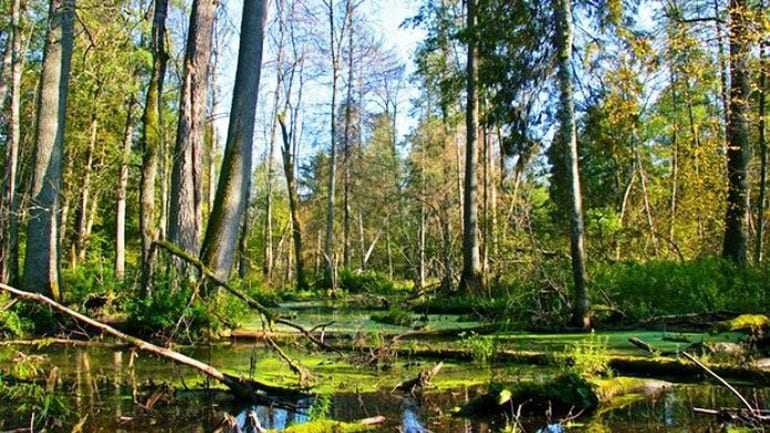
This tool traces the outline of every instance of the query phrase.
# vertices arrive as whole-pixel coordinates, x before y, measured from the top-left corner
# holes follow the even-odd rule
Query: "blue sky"
[[[387,46],[391,47],[396,52],[407,67],[407,74],[411,75],[414,70],[412,56],[415,49],[424,36],[423,30],[401,28],[402,21],[415,15],[419,8],[420,0],[367,0],[362,7],[362,12]],[[220,103],[215,111],[219,114],[228,113],[235,73],[238,45],[238,28],[240,24],[240,11],[243,1],[232,1],[224,4],[234,28],[228,40],[220,61],[221,70],[217,78],[217,84],[220,90]],[[264,154],[266,146],[267,136],[266,126],[272,100],[269,94],[274,83],[272,68],[264,67],[258,111],[258,123],[255,135],[255,153],[257,157]],[[328,115],[329,96],[322,82],[307,83],[306,95],[308,95],[305,106],[305,118],[312,122],[314,118],[318,119]],[[397,123],[399,135],[404,136],[415,125],[408,115],[408,102],[415,96],[416,89],[407,85],[401,95],[401,105]],[[220,144],[224,146],[228,119],[226,115],[219,115],[217,122],[217,128],[220,138]],[[274,55],[267,45],[263,63],[270,62]],[[305,152],[312,151],[310,139],[306,137],[302,146]],[[329,145],[320,138],[318,144]]]

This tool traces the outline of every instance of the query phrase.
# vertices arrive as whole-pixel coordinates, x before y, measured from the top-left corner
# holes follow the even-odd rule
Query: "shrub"
[[[571,345],[565,353],[567,370],[572,373],[588,378],[598,376],[605,376],[613,374],[609,366],[608,342],[608,338],[599,336],[592,331],[588,338]]]
[[[489,363],[494,360],[498,352],[498,342],[497,338],[483,336],[473,333],[462,341],[462,345],[470,350],[474,359],[478,362],[483,363]]]
[[[413,325],[416,321],[410,312],[397,308],[392,308],[386,312],[377,314],[373,314],[370,316],[371,320],[379,323],[409,327]]]
[[[125,302],[129,332],[142,336],[159,338],[164,337],[175,337],[191,343],[207,335],[216,334],[225,329],[236,327],[248,309],[244,303],[230,295],[214,289],[206,295],[200,294],[191,302],[194,288],[191,283],[183,283],[178,287],[174,287],[165,280],[156,283],[150,296],[139,295],[128,298]]]
[[[387,277],[374,271],[352,271],[348,269],[342,269],[339,274],[339,282],[342,289],[349,293],[372,293],[391,294],[395,289],[394,283]]]
[[[701,258],[683,263],[671,261],[651,261],[643,263],[633,263],[629,262],[597,265],[591,272],[591,288],[594,294],[604,292],[626,313],[627,319],[640,320],[654,316],[668,314],[698,313],[727,310],[748,313],[767,312],[769,283],[767,270],[750,266],[742,267],[721,258]]]

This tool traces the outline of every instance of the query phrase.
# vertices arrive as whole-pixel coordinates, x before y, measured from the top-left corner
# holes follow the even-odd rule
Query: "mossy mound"
[[[742,332],[752,334],[757,334],[770,328],[770,319],[768,316],[761,314],[742,314],[731,320],[721,322],[716,326],[716,330],[723,332],[727,331],[736,332]]]
[[[370,426],[359,424],[354,424],[341,422],[330,420],[319,420],[307,423],[295,425],[289,427],[282,432],[285,433],[353,433],[364,432],[370,430]],[[270,430],[271,433],[275,433],[275,430]]]
[[[544,382],[528,382],[519,384],[510,388],[497,384],[490,385],[488,392],[471,401],[457,411],[456,415],[466,417],[483,417],[517,410],[521,405],[523,413],[534,414],[541,414],[549,408],[556,414],[565,414],[571,410],[576,411],[591,412],[599,405],[599,399],[595,391],[595,386],[577,374],[569,373]]]

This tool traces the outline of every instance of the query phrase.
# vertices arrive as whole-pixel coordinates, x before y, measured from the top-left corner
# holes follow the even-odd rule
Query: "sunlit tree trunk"
[[[185,54],[179,108],[179,115],[173,161],[169,202],[168,239],[189,252],[198,253],[200,237],[202,182],[202,167],[206,121],[205,117],[207,104],[212,38],[217,0],[196,0],[192,3]]]
[[[578,155],[573,93],[573,76],[571,63],[573,43],[572,0],[554,0],[557,28],[556,41],[558,61],[558,76],[560,95],[560,106],[558,116],[560,123],[560,138],[564,144],[565,153],[564,159],[568,174],[570,197],[571,252],[574,288],[573,324],[586,329],[590,327],[590,304],[586,284],[583,208],[578,162]]]
[[[67,100],[74,38],[74,24],[75,0],[51,0],[49,4],[49,19],[41,73],[35,130],[35,140],[34,163],[31,190],[30,216],[27,231],[27,250],[24,267],[23,287],[27,290],[46,294],[55,299],[61,299],[59,280],[59,199],[62,183],[62,161]]]
[[[478,230],[477,175],[476,170],[478,155],[478,91],[477,87],[478,67],[478,51],[476,37],[476,0],[467,0],[467,26],[471,31],[468,44],[467,69],[466,139],[465,174],[465,182],[463,212],[463,268],[460,285],[460,290],[469,293],[479,293],[483,286],[480,273],[481,266],[479,253],[478,236]]]
[[[748,5],[746,0],[730,0],[730,50],[731,80],[729,121],[727,131],[728,150],[727,155],[727,170],[728,182],[727,209],[725,219],[725,234],[723,248],[723,256],[739,263],[745,263],[747,251],[747,235],[746,231],[748,195],[747,167],[750,156],[748,125],[748,115],[750,91],[748,67],[750,48],[748,39],[747,12]]]
[[[115,256],[115,275],[118,280],[122,281],[125,276],[125,244],[126,240],[125,236],[126,222],[126,202],[129,172],[129,166],[132,149],[133,125],[133,111],[135,102],[132,95],[126,105],[127,109],[121,156],[121,161],[118,184],[116,208],[116,233]]]
[[[336,274],[334,252],[334,230],[335,208],[336,170],[336,137],[337,133],[336,126],[336,115],[337,95],[340,65],[337,53],[335,25],[334,0],[329,0],[327,4],[330,29],[330,48],[332,75],[331,94],[330,123],[330,134],[331,142],[330,147],[329,174],[327,195],[326,232],[323,252],[325,265],[325,278],[331,285],[332,292],[336,291]]]
[[[97,113],[97,107],[95,106],[91,115],[90,126],[90,134],[86,156],[86,162],[82,169],[82,182],[79,187],[80,191],[80,198],[78,207],[77,222],[74,241],[72,245],[70,265],[73,269],[77,268],[81,253],[85,249],[86,235],[92,196],[92,191],[91,184],[96,148],[96,143],[99,124]],[[98,98],[98,92],[92,96],[95,102]]]
[[[143,150],[140,193],[140,227],[142,235],[142,253],[141,257],[142,287],[148,294],[151,289],[153,250],[152,245],[158,235],[156,211],[156,188],[158,168],[160,161],[160,150],[162,143],[162,121],[161,117],[163,84],[166,70],[167,56],[165,48],[166,20],[168,5],[168,0],[155,0],[154,9],[152,35],[153,65],[146,95],[143,117],[143,129],[141,141]]]
[[[252,166],[252,153],[255,117],[262,60],[266,6],[266,0],[244,0],[240,37],[240,44],[226,146],[216,195],[201,252],[201,260],[221,278],[227,278],[232,265],[240,227],[245,212],[247,193],[250,187],[250,178]]]

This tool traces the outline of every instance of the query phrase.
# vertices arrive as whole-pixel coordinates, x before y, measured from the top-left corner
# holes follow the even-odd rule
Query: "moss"
[[[595,391],[595,386],[576,374],[568,373],[544,382],[524,382],[509,388],[499,384],[492,384],[487,393],[472,400],[457,411],[457,415],[467,417],[475,417],[493,415],[515,410],[520,406],[528,413],[540,413],[551,408],[557,414],[565,414],[571,411],[591,412],[598,407],[599,399]]]
[[[717,330],[722,331],[745,332],[752,333],[752,334],[770,327],[770,319],[768,316],[760,314],[743,314],[733,319],[717,324]]]
[[[368,431],[370,427],[365,425],[346,423],[330,420],[320,420],[291,426],[283,431],[285,433],[352,433]],[[269,432],[276,432],[274,429]]]
[[[417,322],[415,318],[408,312],[394,307],[385,313],[377,314],[373,314],[370,316],[371,320],[375,322],[399,326],[410,327]]]

